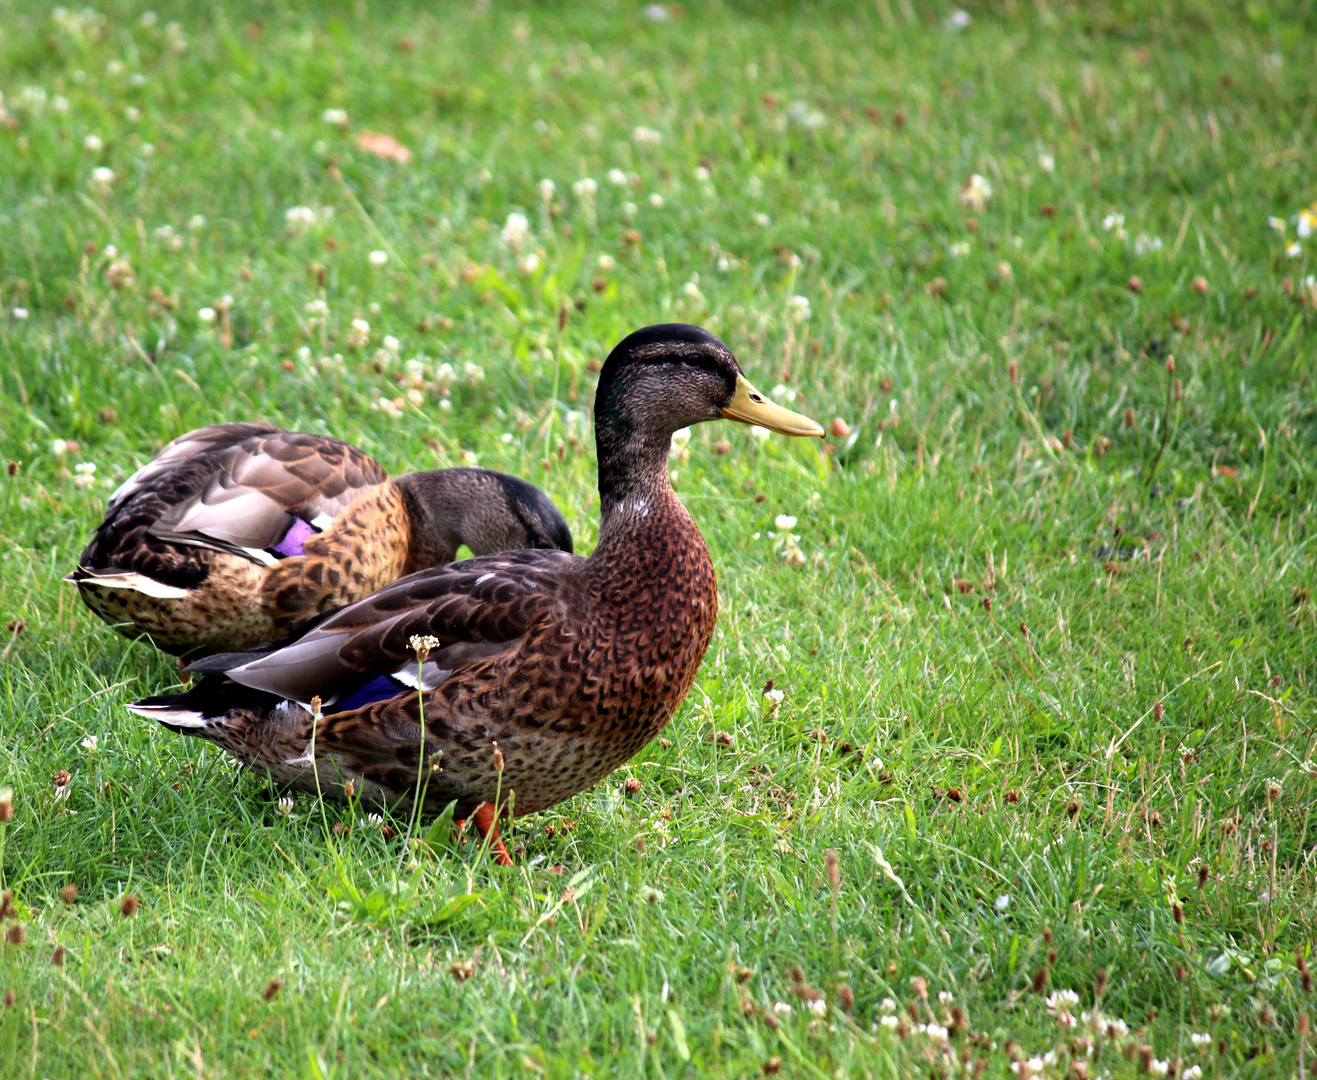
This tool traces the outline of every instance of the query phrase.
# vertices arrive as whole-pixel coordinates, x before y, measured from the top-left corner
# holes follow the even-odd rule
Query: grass
[[[0,1067],[7,1076],[753,1076],[935,1076],[1084,1075],[1294,1076],[1307,1066],[1315,903],[1313,518],[1317,488],[1312,239],[1292,258],[1296,213],[1314,199],[1316,16],[1310,4],[980,5],[957,31],[948,6],[711,6],[652,22],[638,5],[428,8],[236,3],[177,6],[155,18],[127,2],[59,16],[7,3],[0,45],[0,445],[0,615],[10,631],[0,676],[0,770],[16,811],[0,831],[0,874],[14,894],[0,961]],[[129,718],[122,703],[175,684],[171,663],[108,632],[61,583],[113,486],[175,433],[213,421],[259,417],[356,441],[394,471],[472,461],[532,477],[557,500],[587,552],[598,522],[588,415],[595,362],[630,328],[680,317],[723,335],[755,381],[852,430],[828,451],[723,425],[698,428],[674,470],[719,569],[723,614],[699,680],[670,729],[605,785],[509,830],[520,866],[507,872],[432,830],[299,798],[289,816],[273,792],[205,746]],[[400,165],[357,147],[363,129],[392,134],[416,154]],[[1129,1029],[1057,1019],[1060,989]],[[961,201],[972,174],[991,187],[981,208]],[[515,249],[503,240],[514,212],[529,229]]]

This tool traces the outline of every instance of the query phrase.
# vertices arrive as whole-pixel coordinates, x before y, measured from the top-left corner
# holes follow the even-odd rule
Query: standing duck
[[[167,653],[192,657],[247,648],[279,636],[310,617],[361,598],[407,573],[452,561],[462,543],[477,554],[524,548],[572,550],[572,536],[558,508],[535,486],[504,474],[474,467],[411,473],[392,480],[371,456],[344,441],[255,423],[226,423],[192,431],[172,441],[112,494],[104,519],[68,579],[97,616],[128,637],[146,637]]]
[[[208,739],[281,785],[395,807],[436,812],[453,802],[457,819],[471,818],[501,863],[511,862],[497,835],[497,819],[545,809],[591,786],[626,761],[663,729],[689,690],[713,632],[718,605],[714,573],[703,538],[669,483],[668,457],[672,433],[697,422],[729,418],[791,435],[823,436],[818,423],[771,403],[749,383],[725,344],[699,327],[677,324],[647,327],[626,337],[602,367],[594,406],[602,519],[597,546],[588,559],[557,551],[519,551],[478,557],[409,575],[260,649],[201,660],[189,669],[204,676],[189,692],[150,698],[128,706],[176,731]]]

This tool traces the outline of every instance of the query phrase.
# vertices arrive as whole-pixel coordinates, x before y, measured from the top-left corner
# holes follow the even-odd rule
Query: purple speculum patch
[[[313,526],[300,518],[295,518],[292,524],[281,540],[269,550],[283,558],[303,555],[305,541],[317,532]]]

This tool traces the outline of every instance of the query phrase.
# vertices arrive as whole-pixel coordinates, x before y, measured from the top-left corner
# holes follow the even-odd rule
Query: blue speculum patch
[[[305,541],[318,532],[312,525],[297,517],[282,539],[269,550],[283,558],[303,555]]]
[[[351,695],[335,704],[332,709],[337,712],[344,712],[360,708],[375,702],[390,699],[409,689],[389,675],[382,674],[374,677]]]

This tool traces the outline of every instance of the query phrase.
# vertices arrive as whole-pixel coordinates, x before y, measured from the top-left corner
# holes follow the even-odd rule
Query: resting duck
[[[368,453],[335,438],[287,431],[261,423],[226,423],[192,431],[172,441],[113,493],[103,521],[67,580],[76,583],[84,601],[102,619],[128,637],[146,637],[167,653],[193,657],[248,648],[279,636],[310,617],[364,597],[407,573],[452,561],[461,543],[477,554],[523,548],[572,550],[572,536],[560,512],[541,490],[517,478],[485,469],[459,468],[413,473],[392,479]]]
[[[816,422],[773,404],[751,386],[724,343],[701,328],[680,324],[652,326],[629,335],[614,349],[602,368],[595,403],[601,522],[597,547],[587,559],[558,551],[521,551],[478,557],[409,575],[258,650],[204,659],[188,669],[204,676],[189,692],[149,698],[128,707],[177,731],[211,740],[275,782],[334,796],[356,796],[397,809],[436,812],[454,802],[457,819],[473,819],[500,862],[511,863],[497,833],[497,820],[549,807],[589,787],[630,758],[664,728],[689,690],[714,629],[718,602],[714,573],[702,536],[672,489],[667,465],[671,436],[679,428],[723,417],[794,435],[823,436]]]

